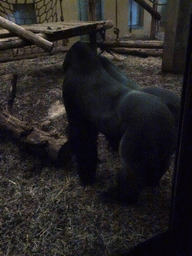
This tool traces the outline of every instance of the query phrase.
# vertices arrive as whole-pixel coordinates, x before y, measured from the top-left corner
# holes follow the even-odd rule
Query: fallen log
[[[49,133],[33,127],[27,123],[20,120],[11,115],[6,111],[2,111],[0,114],[0,130],[7,133],[24,149],[29,150],[45,159],[47,159],[55,163],[60,166],[66,166],[73,154],[69,142],[65,136],[61,136],[58,138]]]
[[[97,43],[98,47],[102,48],[117,47],[135,48],[142,48],[159,49],[163,49],[164,42],[162,41],[150,40],[146,41],[142,40],[130,40],[128,41],[118,41],[120,42],[115,41],[111,41],[99,42]]]
[[[1,27],[10,31],[11,32],[24,39],[31,42],[36,45],[44,49],[44,50],[49,52],[52,51],[53,47],[53,43],[35,34],[30,31],[25,30],[24,28],[6,19],[1,16],[0,17],[0,27]]]
[[[108,50],[119,54],[131,55],[140,57],[144,58],[149,57],[161,57],[163,54],[163,49],[146,49],[130,48],[108,48]]]

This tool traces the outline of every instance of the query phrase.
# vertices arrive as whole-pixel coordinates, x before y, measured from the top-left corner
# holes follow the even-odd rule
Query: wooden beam
[[[161,14],[155,10],[148,4],[143,0],[133,0],[136,2],[147,11],[152,15],[152,17],[156,18],[158,20],[162,19],[161,18]]]
[[[189,24],[190,16],[192,9],[191,0],[169,0],[168,3],[167,21],[166,21],[164,45],[163,58],[162,67],[162,71],[167,72],[172,72],[180,74],[183,74],[185,65],[185,60],[187,44],[187,39],[189,31]]]
[[[151,39],[155,39],[156,35],[156,21],[157,21],[155,17],[153,16],[152,15],[151,23],[150,38]],[[156,5],[158,2],[158,0],[152,0],[154,1],[153,6],[153,8],[156,12],[157,10],[157,5]]]
[[[141,48],[162,49],[164,44],[163,41],[150,41],[134,40],[135,41],[129,40],[131,41],[122,41],[116,42],[107,41],[103,43],[97,43],[98,46],[105,49],[106,48],[110,48],[115,47],[115,48],[119,47],[134,48]]]
[[[6,29],[15,34],[23,39],[31,42],[31,43],[36,45],[44,49],[44,50],[49,52],[52,51],[53,47],[53,43],[52,43],[45,39],[35,34],[30,31],[25,30],[24,28],[4,18],[0,16],[0,25],[1,27]]]

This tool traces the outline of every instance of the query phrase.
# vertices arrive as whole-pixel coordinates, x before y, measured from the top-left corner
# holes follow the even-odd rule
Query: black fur
[[[132,80],[127,78],[120,69],[119,69],[107,58],[105,56],[99,55],[99,58],[101,63],[104,68],[108,73],[110,75],[116,80],[120,83],[130,88],[131,89],[144,92],[159,97],[163,103],[167,106],[173,115],[175,119],[175,123],[177,126],[179,116],[180,106],[180,97],[175,93],[169,90],[155,86],[142,87]]]
[[[120,69],[117,68],[109,59],[104,56],[100,55],[98,55],[99,57],[99,59],[103,67],[108,73],[111,76],[120,83],[130,88],[130,89],[139,90],[140,88],[139,84],[132,80],[127,78]]]
[[[63,85],[63,97],[68,119],[70,130],[69,138],[72,144],[77,161],[79,174],[82,185],[91,185],[95,182],[95,178],[97,165],[97,136],[98,132],[105,134],[112,141],[119,144],[119,152],[122,164],[122,171],[117,175],[118,185],[118,194],[123,201],[130,202],[136,201],[140,193],[146,185],[150,185],[155,186],[167,169],[169,165],[169,160],[174,151],[175,137],[176,132],[174,119],[172,114],[167,106],[162,101],[159,97],[140,91],[136,91],[120,82],[108,73],[98,55],[85,44],[81,42],[77,42],[71,48],[67,54],[64,61],[63,67],[65,74]]]

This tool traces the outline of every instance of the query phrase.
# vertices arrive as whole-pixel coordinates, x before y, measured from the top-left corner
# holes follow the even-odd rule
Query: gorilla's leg
[[[99,56],[99,59],[103,67],[108,73],[111,76],[117,81],[121,84],[125,85],[126,86],[131,89],[138,90],[140,87],[136,82],[127,78],[122,71],[115,66],[109,59],[101,55],[97,55]]]
[[[82,117],[81,113],[78,112],[80,111],[75,111],[75,117],[69,114],[69,112],[68,111],[69,131],[69,142],[71,143],[75,157],[76,157],[78,172],[82,186],[85,186],[94,184],[96,180],[96,172],[98,160],[97,153],[97,138],[98,132],[94,125],[88,120]]]
[[[161,100],[157,97],[146,93],[140,92],[132,91],[122,100],[119,109],[119,117],[127,126],[126,130],[121,140],[119,149],[122,165],[122,171],[118,173],[117,180],[119,185],[120,197],[123,201],[132,202],[136,201],[143,188],[147,186],[156,186],[162,176],[168,170],[170,158],[174,152],[176,136],[176,132],[175,121],[171,112]]]
[[[150,149],[147,149],[147,144],[136,134],[137,138],[137,142],[135,139],[135,143],[132,142],[134,135],[130,133],[129,135],[125,135],[120,144],[121,158],[122,168],[121,172],[117,173],[117,182],[119,194],[118,195],[120,202],[131,204],[137,202],[140,194],[146,186],[156,187],[163,174],[168,170],[170,162],[170,158],[173,153],[173,150],[167,150],[166,154],[164,154],[162,148],[158,148],[158,147],[154,142],[154,145],[149,145]],[[138,144],[138,140],[140,140],[141,145]],[[130,151],[127,148],[129,144]],[[128,138],[130,134],[131,139]],[[132,150],[132,155],[130,152]],[[132,158],[130,161],[130,156]]]

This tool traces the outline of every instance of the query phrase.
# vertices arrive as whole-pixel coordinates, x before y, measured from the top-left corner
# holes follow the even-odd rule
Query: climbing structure
[[[37,24],[60,21],[60,19],[63,19],[62,15],[62,3],[61,5],[62,0],[10,0],[0,0],[0,16],[1,16],[19,25],[26,25]],[[0,57],[7,56],[11,56],[15,57],[16,56],[43,52],[43,50],[37,46],[31,45],[33,46],[28,46],[18,49],[12,49],[4,51],[0,51]],[[3,38],[3,34],[1,34],[1,27],[0,29],[0,38]]]
[[[50,22],[54,22],[58,21],[58,16],[57,7],[58,1],[56,0],[22,0],[24,1],[15,0],[9,1],[11,0],[1,0],[0,5],[0,15],[18,24],[18,25],[27,24],[39,23]]]

